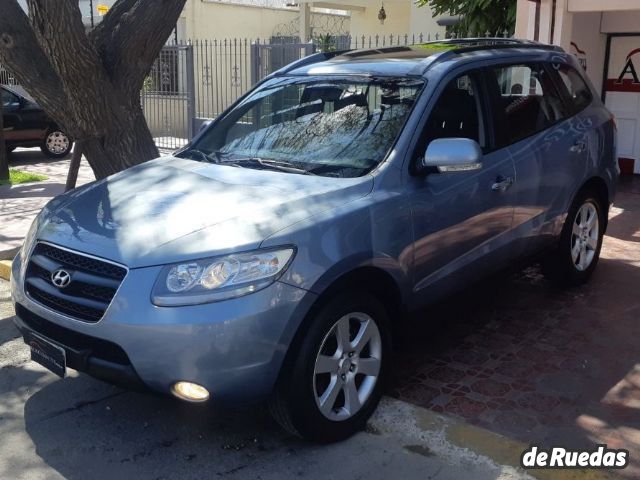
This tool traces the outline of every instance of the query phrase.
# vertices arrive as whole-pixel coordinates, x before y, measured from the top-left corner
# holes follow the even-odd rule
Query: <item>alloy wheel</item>
[[[67,151],[71,142],[65,133],[58,131],[53,131],[46,137],[45,144],[48,151],[54,154],[59,155]]]
[[[590,202],[586,202],[579,209],[574,220],[571,238],[571,255],[573,263],[576,269],[580,271],[586,271],[594,261],[599,240],[599,221],[598,212],[596,206]]]
[[[313,382],[316,404],[323,415],[330,420],[337,421],[347,420],[355,415],[365,404],[374,390],[381,370],[382,338],[378,327],[372,317],[362,312],[354,312],[343,316],[336,322],[325,337],[316,357]]]

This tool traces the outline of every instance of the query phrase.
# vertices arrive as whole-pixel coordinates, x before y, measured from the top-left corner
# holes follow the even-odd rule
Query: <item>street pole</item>
[[[92,30],[94,27],[94,21],[93,4],[93,0],[89,0],[90,8],[91,26]]]

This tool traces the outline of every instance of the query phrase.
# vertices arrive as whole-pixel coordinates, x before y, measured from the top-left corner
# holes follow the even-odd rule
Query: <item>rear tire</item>
[[[64,132],[57,130],[50,130],[47,134],[40,148],[43,153],[50,158],[53,158],[57,159],[67,157],[73,146],[73,141]]]
[[[592,190],[584,190],[577,195],[568,213],[557,248],[543,262],[543,272],[553,283],[559,286],[575,286],[583,284],[589,280],[597,265],[601,250],[606,220],[604,216],[606,210],[598,196]]]
[[[288,432],[312,441],[329,442],[342,440],[363,429],[380,401],[391,354],[388,315],[383,305],[369,293],[360,292],[349,294],[339,294],[329,300],[313,315],[299,347],[294,353],[289,367],[283,372],[269,405],[272,416]]]

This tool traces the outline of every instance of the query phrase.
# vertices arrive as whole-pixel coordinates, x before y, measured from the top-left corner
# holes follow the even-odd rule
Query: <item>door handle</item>
[[[512,177],[508,177],[498,176],[495,182],[491,187],[493,191],[504,191],[511,187],[514,182],[514,180]]]

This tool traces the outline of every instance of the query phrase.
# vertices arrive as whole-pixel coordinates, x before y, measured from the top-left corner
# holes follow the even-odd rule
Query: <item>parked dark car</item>
[[[24,92],[12,87],[1,86],[0,89],[2,104],[4,134],[7,149],[10,153],[17,147],[39,147],[45,155],[51,158],[63,158],[72,150],[73,142],[69,136],[59,128],[51,118],[45,113],[41,107]]]

